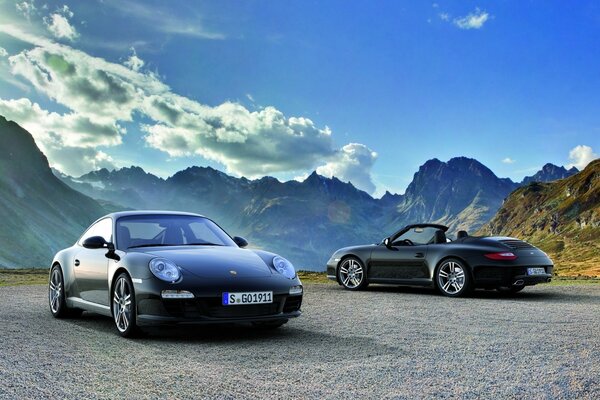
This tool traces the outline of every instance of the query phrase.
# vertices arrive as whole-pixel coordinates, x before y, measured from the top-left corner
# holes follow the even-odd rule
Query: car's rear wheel
[[[358,258],[352,257],[348,257],[342,261],[338,269],[338,280],[346,290],[360,290],[365,288],[368,286],[368,282],[365,269],[363,263]]]
[[[455,259],[447,259],[442,262],[437,269],[435,276],[437,289],[444,295],[451,297],[459,297],[468,293],[471,289],[471,276],[465,264],[459,260]]]
[[[69,308],[66,303],[66,298],[64,288],[64,279],[60,265],[54,265],[51,271],[49,282],[49,304],[52,315],[57,318],[73,317],[78,316],[82,313],[82,310]]]
[[[121,273],[117,278],[113,286],[112,295],[112,309],[113,317],[118,333],[124,337],[131,337],[135,336],[140,332],[136,324],[136,316],[135,296],[133,284],[129,276],[125,273]]]

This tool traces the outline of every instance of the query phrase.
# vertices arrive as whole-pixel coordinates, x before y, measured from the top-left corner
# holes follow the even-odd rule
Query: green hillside
[[[0,267],[29,267],[48,266],[55,252],[74,243],[86,227],[97,218],[105,214],[105,210],[94,200],[72,189],[55,177],[51,171],[46,158],[37,147],[31,135],[15,123],[8,121],[0,115]]]
[[[481,229],[479,233],[512,236],[527,240],[547,252],[556,264],[556,272],[560,275],[577,276],[600,276],[600,158],[589,164],[584,170],[570,177],[550,183],[532,183],[517,190],[511,194],[492,220]]]

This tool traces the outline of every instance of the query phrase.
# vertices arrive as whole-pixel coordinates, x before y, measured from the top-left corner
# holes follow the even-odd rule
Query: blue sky
[[[478,159],[500,176],[519,180],[548,163],[583,166],[600,152],[600,2],[506,1],[371,2],[325,1],[138,2],[128,1],[0,1],[0,113],[29,128],[53,165],[74,176],[93,168],[138,165],[164,177],[191,165],[209,165],[237,176],[257,177],[268,174],[284,180],[304,176],[315,169],[325,175],[335,175],[379,196],[385,191],[403,192],[418,167],[433,156],[443,160],[462,155]]]

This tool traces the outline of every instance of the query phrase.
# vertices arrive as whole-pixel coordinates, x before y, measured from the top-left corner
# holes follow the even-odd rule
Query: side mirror
[[[106,254],[105,255],[107,258],[112,259],[118,262],[119,260],[120,262],[120,257],[115,251],[115,247],[114,243],[109,242],[108,244],[107,242],[107,248],[108,250]]]
[[[391,246],[391,239],[388,237],[387,237],[383,240],[383,243],[386,247],[390,248]]]
[[[233,241],[241,248],[248,246],[248,244],[247,240],[242,237],[236,236],[234,238],[233,236]]]
[[[93,249],[99,249],[107,247],[108,244],[103,237],[99,236],[93,236],[84,240],[82,244],[84,248]]]

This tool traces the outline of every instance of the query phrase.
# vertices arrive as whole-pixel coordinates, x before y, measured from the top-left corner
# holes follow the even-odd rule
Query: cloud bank
[[[371,169],[377,155],[363,144],[351,143],[339,149],[333,145],[331,130],[326,126],[320,127],[308,118],[287,116],[273,106],[252,111],[238,103],[228,102],[215,106],[209,106],[176,94],[154,73],[144,70],[144,61],[132,50],[132,54],[122,65],[93,56],[69,46],[27,33],[14,26],[2,24],[0,31],[30,44],[31,48],[26,49],[8,58],[12,74],[19,76],[31,84],[36,90],[70,111],[62,114],[49,112],[27,99],[0,100],[0,112],[29,129],[54,165],[59,165],[62,171],[76,176],[102,165],[108,165],[113,162],[100,148],[120,145],[126,132],[123,123],[135,123],[143,133],[146,145],[164,152],[173,157],[200,155],[206,159],[221,163],[228,172],[253,178],[268,174],[289,173],[296,174],[315,169],[320,173],[354,183],[359,188],[373,194],[375,187],[371,178]],[[73,149],[83,149],[85,154],[78,162],[64,161],[72,157]]]

